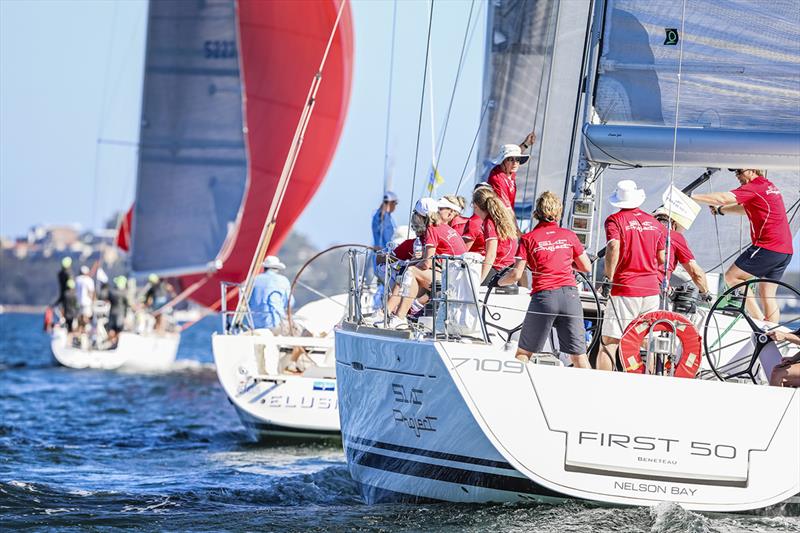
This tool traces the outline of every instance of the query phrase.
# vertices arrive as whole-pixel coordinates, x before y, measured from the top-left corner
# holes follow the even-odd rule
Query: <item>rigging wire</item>
[[[428,63],[430,54],[432,22],[434,10],[434,4],[435,0],[431,0],[426,45],[425,66],[423,70],[422,90],[421,94],[418,121],[418,128],[416,140],[414,164],[413,168],[411,190],[409,205],[409,222],[413,213],[414,203],[413,199],[415,195],[415,186],[417,173],[419,154],[419,148],[421,133],[423,113],[424,109],[425,91],[427,79],[428,67]],[[409,225],[406,238],[410,238],[411,228],[410,223]]]
[[[474,137],[463,168],[459,180],[455,193],[455,195],[458,195],[461,185],[466,173],[473,152],[478,138],[480,134],[485,117],[488,109],[492,104],[492,100],[487,100],[484,105],[476,132]]]
[[[476,17],[474,25],[472,22],[473,13],[476,0],[472,0],[471,4],[461,49],[459,61],[450,99],[446,113],[438,151],[436,158],[437,165],[441,160],[450,118],[456,92],[469,46],[471,43],[471,36],[477,24],[479,17]],[[482,2],[479,11],[483,5]]]
[[[674,192],[675,173],[675,168],[677,153],[677,143],[680,103],[682,76],[682,65],[685,37],[685,26],[686,0],[683,0],[682,7],[681,22],[679,55],[676,94],[675,115],[673,133],[673,140],[671,170],[670,175],[670,198]],[[662,284],[662,292],[663,290],[661,305],[662,309],[667,310],[668,293],[669,287],[669,268],[671,260],[672,246],[671,238],[672,228],[672,221],[673,201],[670,201],[668,208],[668,219],[665,251],[664,280]]]
[[[392,95],[393,85],[393,75],[395,59],[395,42],[397,14],[397,0],[394,0],[393,5],[392,28],[390,54],[390,62],[388,86],[387,111],[384,156],[384,196],[391,185],[391,179],[389,173],[389,142],[391,118]]]
[[[548,23],[545,43],[551,43],[553,39],[557,19],[558,9],[551,7],[550,19]],[[537,125],[540,106],[542,98],[542,93],[545,86],[543,79],[538,89],[535,109],[532,124],[531,131],[535,131]],[[529,179],[532,165],[530,159],[526,169],[521,205],[525,205],[528,188]],[[549,66],[548,71],[547,86],[549,87],[552,74],[553,62],[553,56],[554,46],[550,46],[550,51],[548,59]],[[538,182],[538,174],[540,158],[537,158],[537,184]]]

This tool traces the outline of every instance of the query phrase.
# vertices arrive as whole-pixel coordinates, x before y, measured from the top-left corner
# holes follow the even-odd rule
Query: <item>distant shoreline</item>
[[[16,313],[25,314],[43,314],[48,306],[40,305],[28,305],[6,304],[0,304],[0,314]]]

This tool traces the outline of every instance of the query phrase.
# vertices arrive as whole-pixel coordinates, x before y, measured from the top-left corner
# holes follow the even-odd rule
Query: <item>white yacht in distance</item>
[[[515,359],[516,333],[529,298],[476,291],[477,276],[471,278],[469,292],[448,283],[469,266],[464,256],[436,256],[442,263],[442,288],[432,293],[433,311],[410,330],[387,329],[368,324],[356,306],[335,333],[336,368],[343,441],[349,469],[368,503],[393,501],[508,502],[581,500],[614,505],[653,506],[666,501],[697,511],[740,512],[780,505],[789,513],[800,511],[800,389],[767,386],[768,371],[779,357],[794,354],[797,347],[770,342],[766,331],[797,329],[796,317],[774,324],[754,319],[745,303],[761,283],[778,283],[778,298],[798,298],[800,290],[785,283],[756,278],[726,290],[718,287],[718,274],[707,277],[716,301],[708,308],[681,307],[649,314],[644,343],[631,343],[637,357],[641,346],[649,373],[607,372],[564,367],[555,345],[526,364]],[[489,15],[489,99],[497,100],[485,139],[496,147],[499,121],[528,116],[513,105],[540,108],[516,65],[538,73],[543,110],[534,120],[541,139],[532,189],[518,192],[565,191],[566,221],[590,250],[599,251],[603,203],[614,176],[632,176],[657,198],[674,184],[686,193],[710,182],[717,168],[765,167],[782,192],[790,212],[798,210],[800,38],[795,2],[778,0],[764,5],[743,0],[677,2],[661,0],[581,0],[531,3],[522,13],[496,2]],[[704,211],[687,237],[703,244],[697,261],[727,263],[742,245],[737,220],[715,221]],[[584,316],[598,329],[590,294],[583,290]],[[508,139],[530,130],[530,123],[511,124],[503,133]],[[682,379],[675,368],[689,361],[694,368]],[[660,316],[670,332],[656,333]],[[789,216],[796,236],[800,217]],[[353,279],[354,301],[362,287]]]

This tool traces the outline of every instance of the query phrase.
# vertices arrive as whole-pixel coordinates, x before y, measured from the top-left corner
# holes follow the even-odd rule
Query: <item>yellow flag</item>
[[[429,193],[433,193],[435,189],[439,186],[444,183],[444,179],[439,172],[435,165],[432,164],[431,171],[429,175],[429,180],[427,186],[427,190]]]

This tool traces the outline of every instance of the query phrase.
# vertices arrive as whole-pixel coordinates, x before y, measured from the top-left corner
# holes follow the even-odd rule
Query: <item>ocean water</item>
[[[184,334],[177,362],[169,373],[143,375],[96,371],[75,371],[59,367],[51,359],[47,337],[41,330],[41,316],[10,314],[0,315],[0,528],[73,531],[132,529],[151,531],[491,531],[592,532],[614,531],[677,532],[800,531],[800,520],[774,509],[767,515],[701,515],[667,504],[651,509],[615,509],[574,502],[561,505],[364,505],[348,473],[341,448],[335,444],[323,445],[282,444],[266,445],[250,442],[216,380],[208,338],[218,322],[208,318]]]

